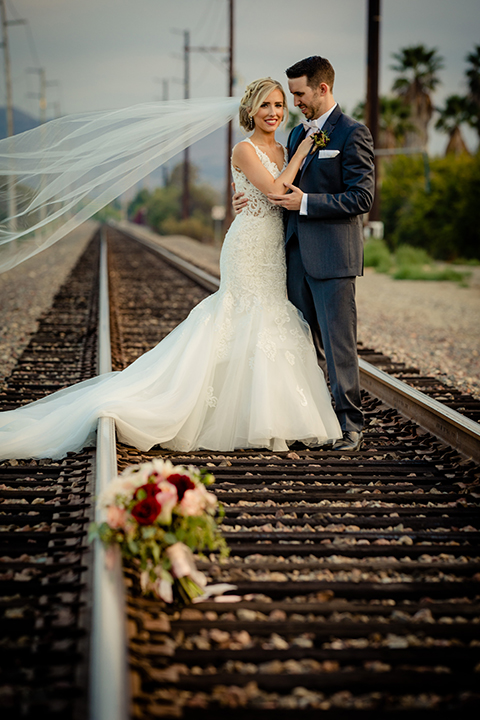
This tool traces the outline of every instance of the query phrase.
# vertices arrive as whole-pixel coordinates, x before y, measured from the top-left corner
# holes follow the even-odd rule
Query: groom
[[[374,161],[372,137],[367,127],[343,114],[333,97],[334,69],[327,59],[313,55],[289,67],[286,72],[295,107],[299,107],[305,118],[290,134],[287,145],[289,157],[293,155],[299,144],[306,136],[315,133],[317,140],[292,184],[286,186],[292,191],[285,195],[269,194],[269,201],[284,208],[287,267],[288,298],[302,313],[311,327],[320,365],[329,379],[337,416],[344,436],[335,442],[334,450],[359,450],[362,444],[363,415],[361,405],[357,351],[355,290],[356,276],[363,274],[363,236],[361,216],[371,209],[374,192]],[[233,203],[237,212],[242,206],[241,200]]]

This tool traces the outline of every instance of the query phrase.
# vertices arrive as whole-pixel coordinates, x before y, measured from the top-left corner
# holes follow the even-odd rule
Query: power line
[[[26,33],[27,41],[32,57],[33,62],[36,66],[40,66],[40,62],[33,35],[31,27],[28,19],[22,19],[21,21],[19,15],[14,6],[13,3],[8,0],[5,0],[9,13],[14,19],[18,24],[24,25]]]
[[[210,4],[207,10],[202,13],[197,25],[192,32],[196,35],[200,34],[200,28],[207,26],[207,28],[210,28],[211,24],[209,19],[212,14],[214,10],[214,6],[217,5],[219,0],[211,0]],[[218,12],[217,14],[217,20],[218,18]]]

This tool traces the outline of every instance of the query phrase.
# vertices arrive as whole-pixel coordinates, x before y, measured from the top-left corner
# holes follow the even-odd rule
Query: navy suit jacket
[[[294,182],[304,193],[308,193],[308,213],[305,217],[294,211],[285,212],[285,232],[286,244],[295,232],[298,238],[302,260],[307,273],[315,278],[322,279],[363,275],[363,232],[361,216],[372,208],[374,193],[374,158],[372,137],[367,127],[344,114],[338,104],[325,123],[323,129],[330,139],[324,150],[339,152],[335,157],[321,157],[317,148],[307,157]],[[290,158],[306,135],[303,125],[298,125],[290,134],[287,145]]]

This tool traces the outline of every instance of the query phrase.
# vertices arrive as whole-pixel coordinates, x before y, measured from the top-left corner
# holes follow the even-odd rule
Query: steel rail
[[[107,554],[100,540],[95,539],[94,550],[92,628],[90,675],[90,720],[127,720],[129,716],[129,692],[128,687],[125,618],[125,596],[120,553]],[[98,375],[112,371],[110,337],[107,247],[105,225],[101,231],[99,320],[98,339]],[[117,473],[115,427],[113,418],[100,417],[97,426],[96,483],[95,493],[97,498]],[[96,523],[103,521],[101,512],[97,509],[95,515]]]
[[[455,449],[462,455],[480,463],[480,425],[438,401],[431,398],[405,383],[377,368],[359,357],[359,365],[361,386],[367,391],[439,439]],[[210,291],[218,290],[220,283],[219,279],[165,249],[153,240],[135,234],[120,225],[115,225],[118,231],[140,242],[156,252],[169,263]]]
[[[456,450],[465,457],[472,458],[475,462],[480,463],[480,425],[476,422],[412,387],[397,378],[391,376],[360,358],[359,363],[361,384],[363,388],[396,410],[405,417],[414,421],[421,427]]]
[[[139,242],[154,251],[170,264],[179,270],[209,291],[214,292],[218,290],[220,285],[220,280],[216,277],[170,251],[164,248],[154,240],[143,236],[134,234],[119,223],[109,222],[110,226],[135,241]]]

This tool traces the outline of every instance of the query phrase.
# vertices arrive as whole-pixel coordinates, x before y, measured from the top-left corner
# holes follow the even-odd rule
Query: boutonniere
[[[326,146],[330,141],[330,137],[322,130],[321,130],[313,134],[313,143],[312,152],[318,149],[322,149],[326,147]]]

